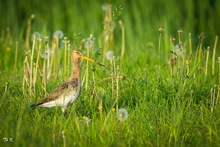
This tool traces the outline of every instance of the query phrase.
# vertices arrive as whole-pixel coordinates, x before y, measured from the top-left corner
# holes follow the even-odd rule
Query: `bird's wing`
[[[79,87],[78,83],[79,79],[75,78],[75,79],[68,80],[62,84],[58,87],[56,88],[52,91],[45,97],[35,104],[34,104],[30,107],[35,108],[41,105],[41,104],[45,104],[44,103],[52,101],[56,99],[66,92],[68,92],[70,90],[74,90]]]

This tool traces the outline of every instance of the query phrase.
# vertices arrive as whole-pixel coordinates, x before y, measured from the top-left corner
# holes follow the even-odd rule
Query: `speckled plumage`
[[[62,111],[64,112],[67,106],[78,98],[80,94],[80,80],[76,78],[72,79],[70,79],[66,81],[66,82],[62,84],[58,87],[56,88],[44,98],[42,99],[37,103],[31,106],[32,108],[43,107],[51,107],[58,106],[62,107]]]
[[[68,105],[76,100],[80,95],[80,75],[79,58],[83,58],[92,62],[96,63],[98,63],[93,60],[83,55],[82,54],[82,53],[76,50],[74,50],[71,55],[72,68],[72,72],[70,78],[65,82],[50,92],[47,96],[31,106],[33,109],[39,107],[48,107],[48,108],[56,106],[60,106],[62,110],[63,114],[64,113]]]

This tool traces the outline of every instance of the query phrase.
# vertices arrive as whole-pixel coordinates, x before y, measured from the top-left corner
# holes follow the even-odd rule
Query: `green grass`
[[[128,2],[123,0],[115,2],[109,1],[113,7],[114,16],[119,13],[123,5],[123,14],[114,19],[115,25],[113,37],[113,41],[110,39],[104,42],[104,34],[112,28],[103,23],[105,13],[101,8],[105,2],[89,1],[87,8],[84,2],[73,2],[66,0],[62,2],[44,3],[38,1],[17,3],[12,1],[1,2],[0,9],[0,16],[4,19],[0,23],[1,28],[0,43],[0,134],[0,146],[115,146],[220,146],[220,120],[219,93],[220,83],[219,42],[216,37],[219,33],[217,27],[220,23],[216,18],[219,18],[220,12],[217,8],[219,2],[210,3],[206,1],[196,4],[190,1],[178,3],[173,0],[165,1],[134,1]],[[63,115],[60,108],[39,108],[35,110],[30,110],[30,105],[42,98],[54,88],[63,82],[65,77],[69,76],[70,67],[69,58],[70,51],[79,47],[82,40],[89,37],[92,32],[94,39],[94,46],[86,48],[83,44],[81,51],[86,55],[91,50],[90,57],[101,63],[105,57],[105,68],[83,61],[81,65],[81,77],[83,84],[80,98],[68,107],[66,116]],[[179,43],[179,37],[177,32],[180,27],[184,31],[180,39],[184,48],[183,53],[179,56],[170,53],[175,45]],[[55,53],[49,58],[51,68],[47,68],[48,60],[42,58],[37,54],[53,47]],[[128,112],[128,118],[124,121],[120,121],[117,115],[118,108],[125,108]],[[118,20],[122,20],[125,30],[125,52],[121,61],[121,50],[123,46],[122,32]],[[103,54],[105,48],[109,50],[114,50],[116,60],[108,61]],[[64,37],[57,42],[53,38],[53,34],[57,29],[64,31]],[[28,27],[27,23],[33,13],[35,17],[31,22],[29,46],[26,41]],[[31,35],[35,32],[39,32],[44,36],[48,37],[47,44],[45,38],[33,40]],[[34,63],[39,66],[36,76],[36,83],[29,87],[30,80],[34,79],[36,70]],[[84,78],[87,68],[89,72],[87,91]],[[65,36],[69,41],[71,47],[62,42]],[[161,25],[166,31],[160,35],[158,30]],[[198,36],[201,32],[205,32],[205,37],[199,40]],[[4,138],[13,138],[13,142],[4,142]],[[175,39],[175,44],[170,41],[171,34]],[[51,73],[48,79],[44,78],[47,72]],[[32,66],[31,77],[27,72]],[[175,65],[171,66],[171,61],[177,60]],[[170,6],[177,8],[171,10]],[[18,54],[16,60],[16,49]],[[190,49],[193,50],[190,56]]]

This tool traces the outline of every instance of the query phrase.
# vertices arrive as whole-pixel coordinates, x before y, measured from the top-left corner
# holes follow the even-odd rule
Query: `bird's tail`
[[[30,107],[33,109],[37,108],[37,105],[36,104],[32,104]]]

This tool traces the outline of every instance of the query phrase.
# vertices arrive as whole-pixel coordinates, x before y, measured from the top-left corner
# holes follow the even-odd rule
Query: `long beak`
[[[83,55],[82,54],[81,58],[85,59],[91,62],[95,63],[104,67],[105,67],[103,64],[99,63],[94,60],[87,57]]]

